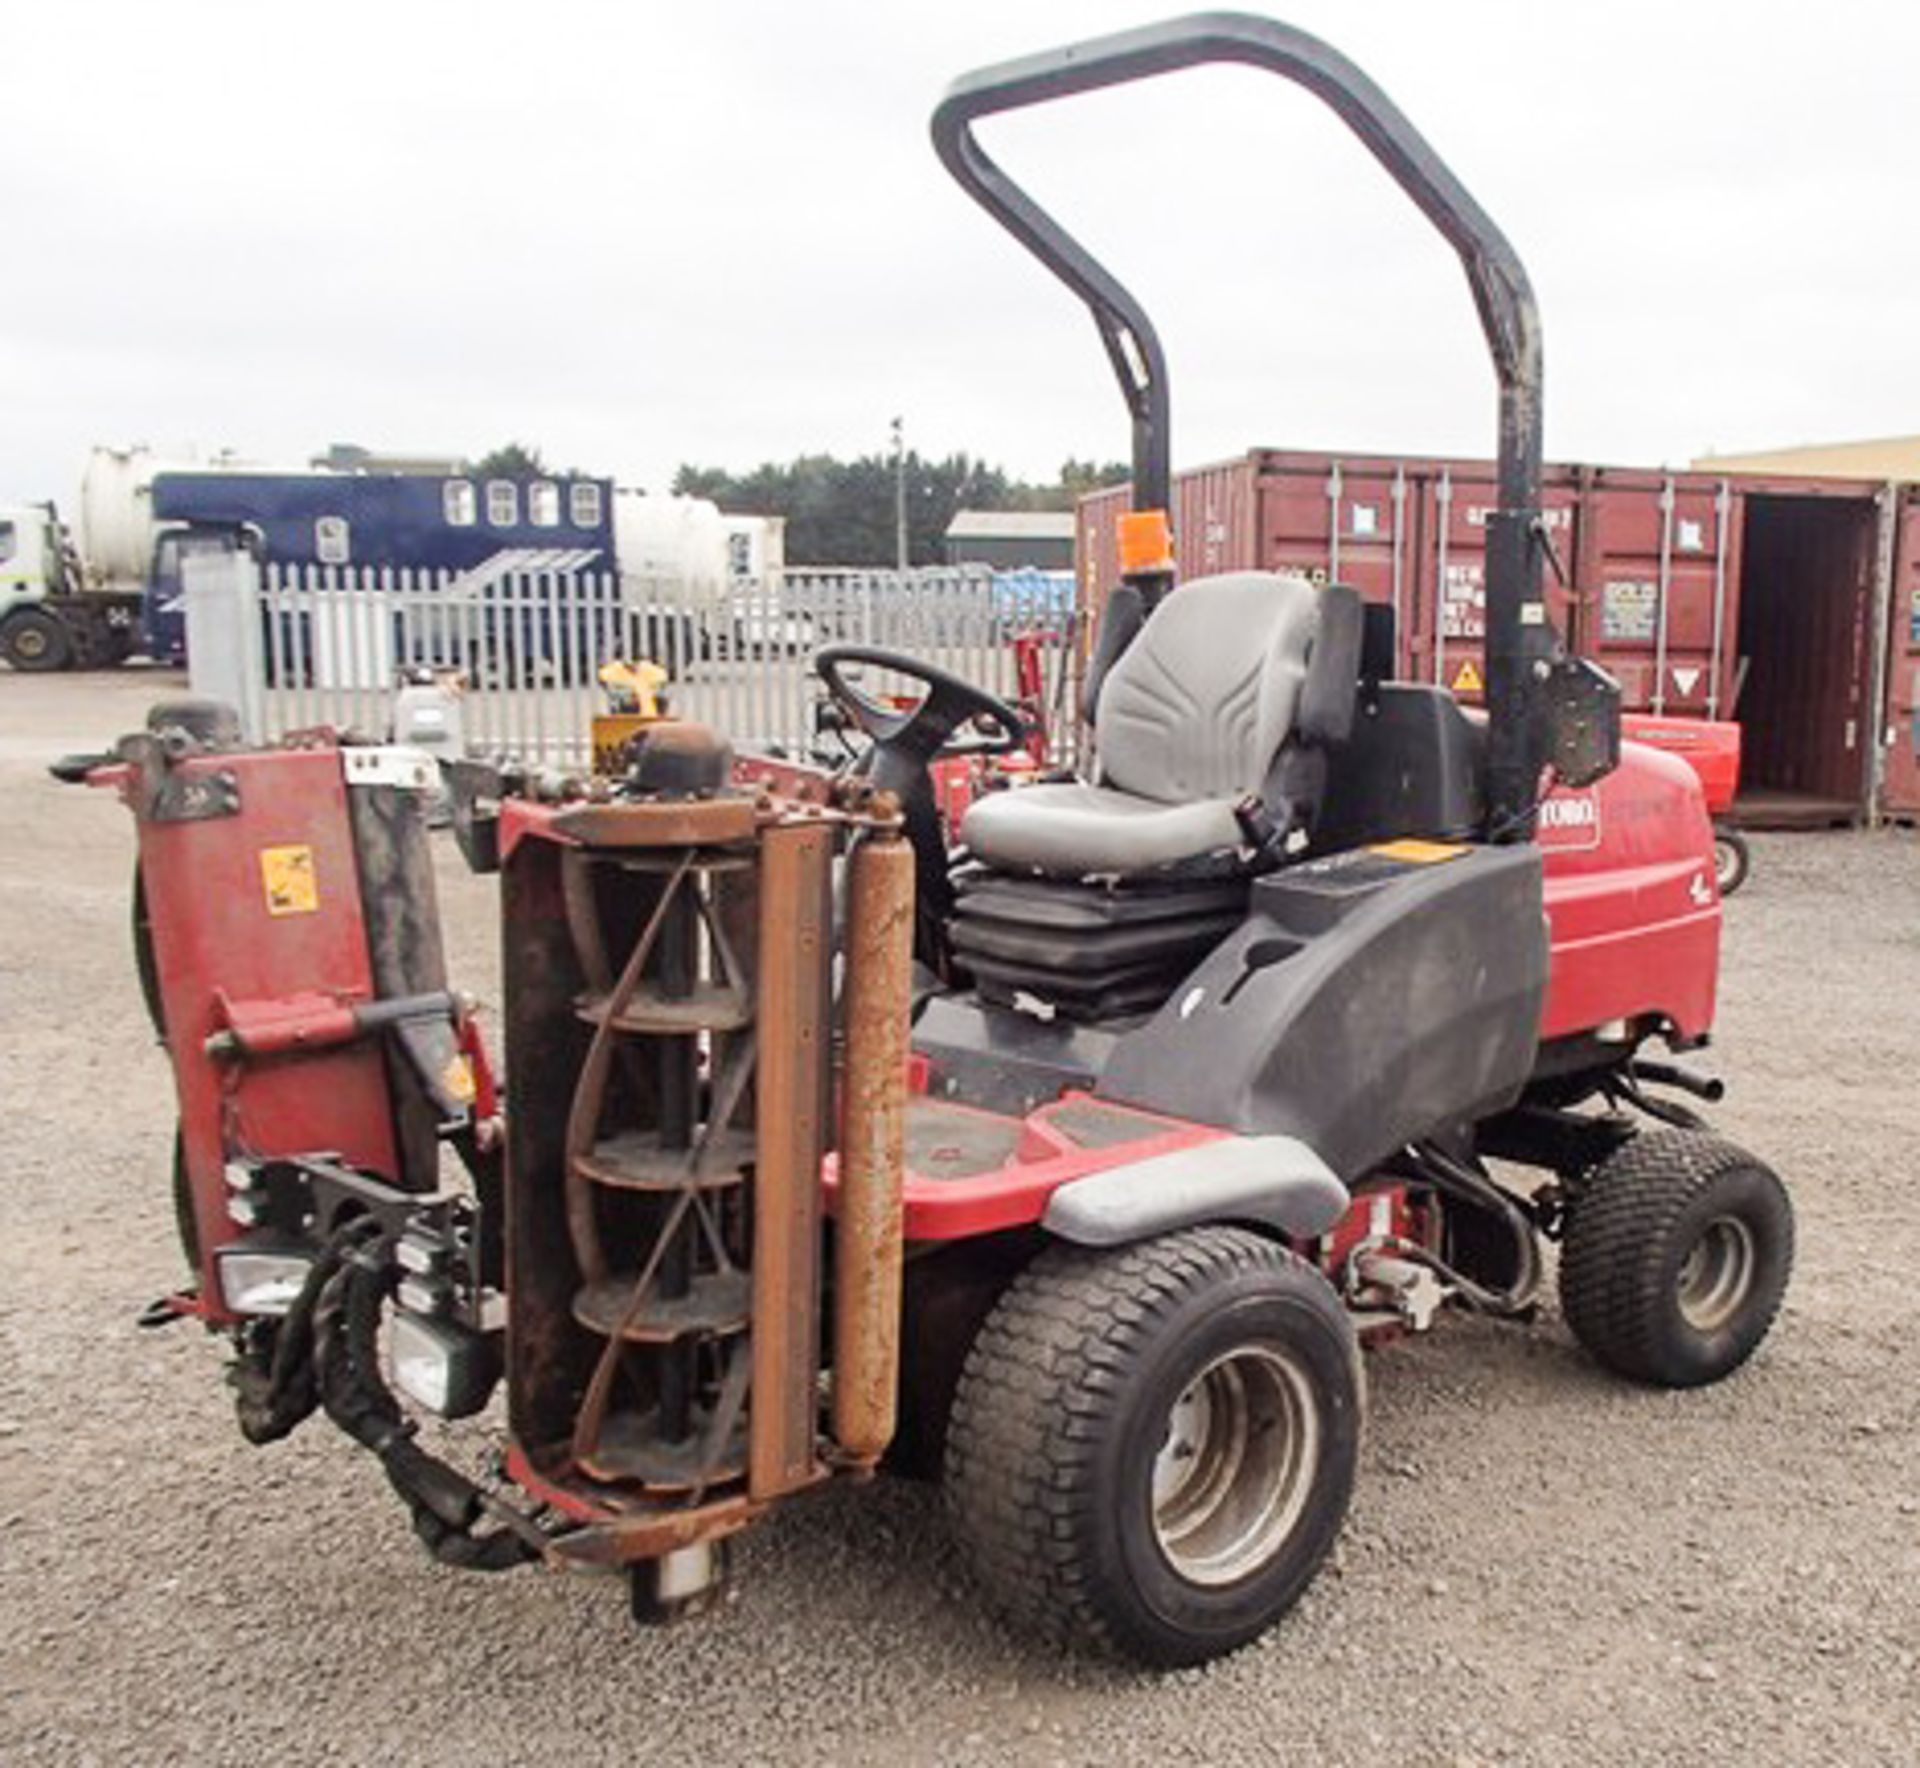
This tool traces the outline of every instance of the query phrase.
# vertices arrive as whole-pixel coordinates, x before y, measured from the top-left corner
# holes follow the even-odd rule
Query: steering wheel
[[[896,651],[838,643],[818,650],[812,662],[830,695],[880,751],[902,760],[925,764],[937,755],[996,755],[1012,751],[1026,734],[1023,714],[999,698],[928,662]],[[923,685],[927,692],[917,705],[903,709],[889,705],[848,682],[842,668],[853,663],[891,670]],[[981,720],[996,728],[959,743],[948,742],[954,731]]]

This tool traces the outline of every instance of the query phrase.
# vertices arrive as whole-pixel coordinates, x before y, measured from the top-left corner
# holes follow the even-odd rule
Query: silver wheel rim
[[[1732,844],[1724,839],[1715,839],[1716,882],[1723,890],[1738,868],[1738,854]]]
[[[1152,1471],[1153,1528],[1159,1548],[1179,1576],[1207,1587],[1231,1584],[1263,1568],[1283,1546],[1303,1514],[1321,1451],[1321,1425],[1313,1388],[1301,1364],[1278,1346],[1258,1345],[1230,1351],[1207,1365],[1174,1402]]]
[[[1744,1222],[1730,1215],[1709,1220],[1683,1264],[1678,1277],[1678,1302],[1683,1319],[1697,1331],[1708,1332],[1722,1328],[1739,1309],[1752,1289],[1756,1255],[1752,1232]]]

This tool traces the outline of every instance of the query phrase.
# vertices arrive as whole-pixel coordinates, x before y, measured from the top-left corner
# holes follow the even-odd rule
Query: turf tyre
[[[1749,844],[1741,831],[1717,825],[1714,830],[1714,859],[1717,888],[1723,898],[1736,892],[1746,881],[1751,865]]]
[[[1795,1223],[1786,1190],[1772,1170],[1733,1143],[1690,1130],[1664,1129],[1640,1133],[1599,1164],[1577,1190],[1569,1209],[1558,1281],[1563,1315],[1576,1338],[1601,1364],[1635,1381],[1680,1389],[1721,1380],[1745,1363],[1764,1339],[1781,1305],[1792,1268]]]
[[[1236,1649],[1269,1628],[1301,1595],[1334,1543],[1350,1501],[1361,1427],[1363,1383],[1353,1326],[1325,1278],[1290,1252],[1247,1230],[1205,1226],[1115,1250],[1051,1246],[1013,1280],[978,1333],[960,1378],[949,1426],[944,1469],[945,1498],[956,1536],[993,1604],[1019,1628],[1038,1636],[1163,1668],[1198,1663]],[[1235,1472],[1231,1485],[1248,1487],[1223,1534],[1193,1529],[1196,1495],[1163,1490],[1164,1469],[1177,1449],[1178,1408],[1237,1380],[1244,1395],[1270,1394],[1270,1408],[1240,1439],[1261,1446],[1231,1465],[1275,1470],[1273,1481]],[[1231,1538],[1249,1503],[1268,1507],[1244,1551],[1207,1560],[1207,1545]]]

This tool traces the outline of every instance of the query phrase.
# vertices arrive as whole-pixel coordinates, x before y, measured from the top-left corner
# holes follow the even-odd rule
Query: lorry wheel
[[[1690,1387],[1717,1381],[1744,1363],[1766,1335],[1781,1305],[1793,1262],[1793,1212],[1784,1186],[1771,1169],[1732,1143],[1690,1130],[1656,1130],[1637,1135],[1596,1167],[1576,1192],[1569,1207],[1559,1279],[1563,1315],[1575,1336],[1599,1362],[1632,1379],[1663,1386]]]
[[[1350,1501],[1360,1432],[1362,1381],[1356,1339],[1344,1309],[1321,1274],[1284,1249],[1246,1230],[1207,1226],[1112,1250],[1053,1245],[1015,1278],[989,1315],[965,1361],[949,1425],[943,1487],[956,1534],[992,1600],[1016,1623],[1060,1642],[1092,1645],[1156,1667],[1198,1663],[1239,1647],[1270,1627],[1301,1595],[1334,1542]]]
[[[1740,831],[1717,824],[1714,829],[1714,857],[1717,887],[1722,898],[1737,891],[1747,878],[1750,867],[1750,854],[1747,841]]]
[[[72,641],[65,627],[56,617],[37,607],[18,610],[0,626],[0,655],[17,670],[31,673],[60,671],[68,667],[73,655]]]

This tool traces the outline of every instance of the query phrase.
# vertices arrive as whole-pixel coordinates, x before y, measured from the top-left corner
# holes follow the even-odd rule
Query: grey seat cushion
[[[963,821],[963,839],[975,856],[1002,870],[1034,870],[1061,875],[1125,875],[1169,866],[1238,847],[1244,840],[1233,811],[1234,799],[1205,799],[1168,804],[1085,782],[1037,785],[987,794],[973,803]]]
[[[1097,783],[1045,785],[988,795],[975,803],[962,823],[962,839],[976,856],[997,869],[1041,871],[1055,876],[1130,875],[1231,852],[1245,842],[1232,807],[1259,789],[1294,723],[1318,620],[1318,592],[1304,576],[1248,571],[1194,580],[1167,596],[1108,674],[1099,694],[1097,723],[1100,774]]]

